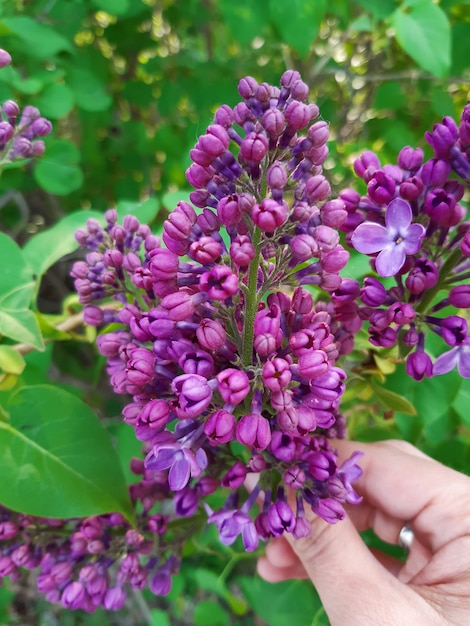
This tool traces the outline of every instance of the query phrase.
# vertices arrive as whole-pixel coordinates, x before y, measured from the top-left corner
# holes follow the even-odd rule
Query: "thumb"
[[[285,535],[293,551],[303,566],[308,576],[312,581],[321,599],[332,626],[375,624],[384,624],[423,623],[422,619],[429,609],[420,597],[400,582],[377,561],[365,545],[350,519],[346,518],[333,526],[312,514],[307,513],[312,530],[311,535],[296,540],[289,534]]]

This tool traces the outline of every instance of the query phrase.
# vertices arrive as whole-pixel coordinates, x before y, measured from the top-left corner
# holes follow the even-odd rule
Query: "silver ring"
[[[409,524],[407,522],[401,529],[398,536],[398,545],[407,551],[409,551],[413,542],[414,538],[414,533]]]

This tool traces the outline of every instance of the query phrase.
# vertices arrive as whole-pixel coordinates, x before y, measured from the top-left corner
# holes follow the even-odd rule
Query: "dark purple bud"
[[[320,121],[315,123],[309,128],[308,133],[308,137],[312,143],[314,147],[319,147],[323,145],[328,141],[329,135],[329,124],[324,121]]]
[[[431,159],[424,163],[421,172],[421,177],[425,185],[431,187],[442,187],[449,177],[451,169],[450,164],[446,161],[438,159]]]
[[[212,391],[205,377],[195,374],[185,374],[176,377],[172,383],[172,388],[178,397],[178,406],[174,407],[179,419],[192,418],[199,416],[210,404],[212,397]]]
[[[295,527],[295,517],[293,512],[289,505],[284,500],[277,500],[270,508],[268,512],[268,519],[270,530],[274,536],[281,536],[285,531],[292,532]]]
[[[172,321],[183,321],[191,317],[195,311],[195,307],[192,297],[186,292],[180,291],[178,292],[169,294],[162,299],[160,306],[166,313],[168,318]]]
[[[407,374],[416,380],[420,381],[425,377],[432,377],[432,363],[431,359],[427,353],[420,351],[416,351],[408,355],[406,362],[406,368]]]
[[[227,488],[234,490],[238,489],[244,482],[247,474],[247,470],[245,465],[240,461],[236,461],[234,464],[222,478],[221,483],[222,487]]]
[[[256,257],[256,252],[254,247],[251,242],[251,238],[247,235],[238,235],[230,245],[230,256],[235,264],[240,267],[246,267]]]
[[[308,380],[321,376],[327,372],[330,367],[326,353],[322,350],[313,350],[301,355],[298,362],[299,374],[304,378]]]
[[[447,227],[455,226],[460,220],[462,216],[457,204],[454,196],[439,188],[432,191],[427,194],[424,203],[424,212],[433,220],[437,222],[440,226]]]
[[[465,257],[469,257],[470,255],[470,232],[466,232],[464,236],[460,245],[460,248],[462,253]]]
[[[264,134],[252,132],[247,135],[242,141],[240,148],[240,152],[244,159],[257,163],[261,162],[268,150],[268,140]]]
[[[222,244],[210,236],[205,236],[190,244],[188,255],[203,265],[215,263],[222,253]]]
[[[270,449],[271,453],[278,459],[285,462],[290,462],[294,459],[296,451],[296,445],[292,436],[289,433],[276,430],[272,434]]]
[[[235,433],[236,421],[234,416],[226,410],[221,409],[210,415],[204,424],[204,431],[208,438],[211,444],[216,445],[228,443],[234,439]]]
[[[339,242],[339,235],[337,231],[329,227],[329,226],[321,225],[313,229],[312,234],[318,245],[319,249],[323,252],[329,252],[335,249]]]
[[[18,534],[19,530],[17,525],[13,521],[7,520],[0,523],[0,540],[6,540],[10,539],[14,537]]]
[[[252,97],[255,95],[258,84],[254,78],[250,76],[246,76],[239,81],[238,86],[238,92],[243,99],[247,99]]]
[[[441,334],[444,340],[448,345],[453,346],[462,345],[467,337],[468,329],[467,321],[463,317],[457,316],[450,316],[440,321]]]
[[[232,109],[228,105],[224,104],[216,111],[214,119],[216,124],[223,126],[221,127],[227,128],[233,124],[234,118]]]
[[[374,345],[382,347],[387,348],[394,346],[397,340],[397,331],[389,327],[382,330],[378,330],[373,327],[369,328],[370,337],[369,341]]]
[[[285,127],[285,118],[283,113],[278,109],[269,109],[264,112],[262,119],[262,124],[265,129],[269,134],[275,138],[281,135]]]
[[[313,512],[328,523],[333,524],[344,519],[345,515],[344,509],[340,502],[331,498],[322,498],[313,504],[312,507]]]
[[[212,134],[207,134],[199,137],[198,141],[195,148],[201,150],[209,156],[212,161],[219,156],[225,152],[226,148],[224,144],[219,138]]]
[[[255,225],[265,232],[272,232],[286,221],[288,213],[287,207],[284,203],[280,204],[274,200],[266,197],[260,204],[255,204],[252,209],[251,216]]]
[[[350,257],[350,253],[339,244],[335,249],[321,256],[321,260],[322,270],[327,273],[336,274],[346,266]],[[341,281],[334,278],[330,283],[323,281],[322,284],[323,288],[330,291],[337,289]]]
[[[308,105],[297,101],[293,101],[288,104],[285,111],[285,115],[288,125],[296,131],[305,128],[311,120],[311,113],[310,109]]]
[[[286,169],[284,165],[281,161],[275,161],[268,169],[266,176],[268,186],[272,189],[283,189],[287,182],[287,173]]]
[[[179,261],[179,257],[169,250],[162,248],[158,248],[151,251],[149,255],[149,268],[156,279],[169,280],[176,277],[178,271]]]
[[[287,387],[291,380],[292,376],[289,363],[284,359],[278,357],[268,361],[263,365],[262,374],[263,381],[266,387],[272,391],[279,391],[284,388]]]
[[[268,333],[261,334],[256,334],[254,341],[254,348],[258,355],[262,357],[269,357],[275,351],[278,346],[278,341],[272,334]]]
[[[386,175],[382,170],[377,170],[368,183],[367,191],[370,198],[378,204],[388,204],[393,198],[395,193],[396,183],[391,177]]]
[[[0,144],[3,145],[9,142],[13,137],[14,133],[14,129],[12,125],[8,122],[2,121],[0,123]]]
[[[206,318],[199,322],[199,327],[196,331],[197,338],[201,346],[209,350],[216,350],[225,344],[226,338],[226,331],[219,321]]]
[[[239,198],[238,194],[232,194],[234,195],[226,196],[220,200],[217,205],[217,215],[220,223],[226,226],[234,226],[238,224],[242,218],[243,214],[243,211],[239,204]]]
[[[51,133],[52,129],[52,125],[50,121],[45,118],[40,117],[33,122],[31,126],[31,130],[33,134],[33,137],[42,137],[47,135]]]
[[[191,185],[197,189],[203,189],[212,178],[212,174],[209,168],[196,163],[193,163],[186,171],[186,178]],[[195,150],[190,152],[196,152]]]
[[[143,387],[154,377],[155,358],[151,351],[142,348],[138,348],[131,351],[131,357],[127,363],[126,374],[130,387]],[[134,392],[129,389],[130,394]]]
[[[380,162],[377,156],[373,152],[369,151],[364,151],[359,158],[354,161],[353,168],[357,176],[364,179],[367,184],[374,174],[380,167]]]
[[[396,302],[390,306],[387,312],[388,320],[390,323],[394,322],[400,325],[408,324],[415,318],[416,314],[415,310],[411,304],[405,303]]]
[[[291,306],[293,311],[300,314],[305,315],[311,313],[313,306],[313,298],[310,292],[305,290],[298,286],[294,291],[292,295]]]
[[[312,452],[308,457],[308,466],[311,476],[315,479],[321,481],[326,481],[336,472],[337,468],[336,458],[332,452],[325,451],[321,452]]]
[[[224,402],[234,405],[241,403],[248,394],[250,390],[250,385],[248,377],[245,372],[234,368],[228,368],[215,375],[218,383],[218,390]]]
[[[271,440],[271,431],[269,421],[259,414],[249,414],[242,417],[238,422],[236,432],[237,440],[243,444],[254,448],[259,451],[266,449],[268,447]]]
[[[124,605],[126,600],[126,594],[121,587],[110,587],[106,592],[103,601],[103,607],[107,610],[117,610],[121,609]]]
[[[83,319],[85,324],[96,327],[101,325],[103,322],[103,318],[104,316],[103,311],[100,307],[92,305],[86,305],[83,310]]]
[[[5,67],[8,66],[11,62],[12,58],[10,54],[5,50],[4,49],[0,49],[0,69]]]
[[[226,266],[219,265],[214,267],[208,272],[203,273],[200,278],[199,286],[201,291],[206,293],[211,300],[224,300],[236,294],[239,289],[238,276],[232,272],[230,268]]]
[[[13,122],[17,117],[19,113],[19,107],[17,103],[11,100],[8,100],[4,102],[3,107],[3,111],[6,116],[7,117],[9,122]]]
[[[449,301],[452,306],[463,309],[470,308],[470,284],[464,284],[451,288],[449,295]]]
[[[341,226],[346,220],[348,216],[345,203],[342,199],[339,198],[331,200],[323,204],[320,209],[323,224],[328,227],[337,228]]]
[[[453,119],[449,117],[445,117],[442,124],[435,124],[432,132],[425,132],[425,138],[432,147],[437,158],[447,159],[450,155],[450,151],[458,139],[459,135],[459,130]]]
[[[387,296],[387,292],[385,288],[380,281],[375,278],[368,277],[364,279],[364,285],[361,291],[361,299],[363,303],[369,306],[377,307],[384,303]]]
[[[138,424],[147,426],[157,431],[163,429],[167,422],[169,417],[170,411],[168,404],[163,399],[154,399],[147,402],[140,413],[138,414],[137,419]]]
[[[424,188],[423,180],[418,176],[414,176],[409,178],[401,183],[399,189],[400,194],[405,200],[412,201],[417,199],[421,194]]]
[[[166,596],[171,591],[172,583],[170,574],[165,566],[163,566],[156,571],[150,582],[149,587],[152,592],[156,595],[161,596]]]
[[[418,170],[421,166],[423,161],[424,155],[423,150],[419,148],[414,149],[406,145],[400,152],[398,156],[398,164],[402,169],[407,171],[414,172]]]
[[[86,601],[87,595],[85,588],[80,582],[74,581],[67,585],[63,591],[61,597],[61,602],[64,607],[72,610],[76,610],[82,608],[86,605]]]
[[[195,490],[190,488],[185,488],[174,495],[173,499],[175,512],[178,517],[192,517],[197,511],[199,500],[198,496]]]
[[[309,178],[306,184],[305,191],[307,198],[313,203],[324,200],[330,195],[331,189],[330,184],[323,175],[319,174]]]

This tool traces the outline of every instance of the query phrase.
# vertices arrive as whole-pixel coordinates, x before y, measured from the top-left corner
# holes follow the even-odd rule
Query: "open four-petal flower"
[[[423,225],[416,223],[412,223],[412,211],[410,205],[399,197],[390,202],[386,210],[385,219],[385,226],[372,222],[364,222],[357,227],[352,236],[352,243],[355,249],[364,254],[372,254],[379,252],[375,262],[376,270],[382,277],[394,276],[402,267],[408,254],[415,254],[421,248],[421,240],[424,236],[426,231]]]

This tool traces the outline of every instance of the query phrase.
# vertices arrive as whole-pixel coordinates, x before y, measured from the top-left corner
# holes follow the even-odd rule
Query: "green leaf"
[[[358,18],[352,21],[350,25],[350,29],[354,31],[363,32],[372,32],[373,28],[372,21],[367,15],[363,15]]]
[[[24,309],[9,309],[3,306],[3,302],[0,302],[0,334],[10,338],[16,341],[30,345],[39,350],[44,350],[44,344],[38,323],[36,317],[32,311]]]
[[[328,622],[319,598],[310,582],[297,580],[274,584],[268,583],[258,577],[242,577],[241,582],[242,590],[254,611],[270,626],[284,626],[288,624],[295,624],[295,626],[327,626]]]
[[[0,266],[3,270],[0,274],[0,334],[16,341],[27,343],[40,350],[44,347],[39,327],[34,313],[28,309],[34,292],[35,282],[32,272],[21,250],[14,241],[4,234],[0,232]]]
[[[146,224],[150,223],[154,219],[158,212],[159,208],[157,200],[154,198],[149,198],[144,201],[138,201],[122,200],[118,201],[116,209],[120,220],[122,220],[128,214],[135,216],[141,223]]]
[[[152,626],[171,626],[167,612],[161,609],[150,609],[151,623]]]
[[[94,218],[102,222],[104,216],[96,211],[77,211],[63,218],[50,228],[32,237],[25,245],[23,249],[24,256],[29,265],[34,268],[37,276],[42,277],[47,270],[55,263],[64,256],[69,254],[79,247],[74,235],[77,229],[85,227],[87,219]]]
[[[100,81],[98,77],[89,70],[77,67],[70,67],[68,75],[68,83],[74,94],[77,105],[83,110],[92,112],[103,111],[110,107],[112,100],[111,96],[106,92],[105,85]]]
[[[0,232],[0,311],[4,302],[11,308],[29,308],[34,290],[34,277],[30,267],[21,250],[17,244],[9,237],[5,234]]]
[[[0,484],[0,500],[5,506],[31,515],[62,518],[95,515],[119,511],[132,521],[132,509],[119,461],[108,434],[90,408],[72,394],[51,386],[40,385],[20,389],[11,399],[7,409],[10,414],[10,423],[0,422],[0,464],[2,480]]]
[[[75,103],[75,98],[73,93],[69,87],[64,84],[56,83],[48,86],[44,89],[40,97],[36,99],[35,104],[44,116],[53,119],[64,117],[71,111]]]
[[[11,374],[20,375],[23,371],[26,364],[23,355],[13,348],[9,346],[0,345],[0,371],[6,372]]]
[[[413,416],[416,415],[416,410],[412,404],[407,399],[400,395],[381,386],[375,384],[371,382],[371,386],[377,399],[387,408],[391,410]]]
[[[80,152],[74,144],[68,141],[62,140],[58,140],[48,146],[45,154],[39,161],[34,169],[34,176],[36,180],[43,189],[49,193],[61,196],[66,195],[76,190],[82,186],[83,182],[83,172],[77,164],[80,158]]]
[[[73,52],[73,48],[69,41],[65,38],[52,27],[24,16],[7,17],[2,20],[2,24],[26,43],[28,54],[41,59],[49,59],[60,51],[64,51]]]
[[[384,20],[392,14],[396,7],[395,0],[356,0],[356,3],[360,5],[363,9],[369,13],[377,20]]]
[[[403,93],[401,83],[395,81],[391,81],[379,85],[375,93],[373,104],[373,107],[380,109],[396,110],[402,107],[405,101],[405,97]]]
[[[470,428],[470,413],[469,409],[470,405],[470,379],[464,379],[461,386],[458,394],[455,398],[452,404],[452,407],[456,412],[460,418],[462,423],[468,428]]]
[[[212,600],[203,600],[196,605],[194,612],[194,624],[197,626],[227,626],[230,622],[229,614],[216,602]]]
[[[126,14],[130,6],[130,0],[92,0],[92,2],[98,9],[106,12],[112,15],[120,16]]]
[[[301,56],[305,56],[313,44],[316,37],[327,7],[327,0],[317,0],[313,3],[312,0],[292,0],[289,3],[284,0],[270,0],[269,5],[269,13],[272,21],[281,35],[283,42],[288,44],[294,48]]]
[[[469,66],[470,50],[470,23],[466,22],[457,22],[452,27],[452,71],[454,75],[458,75],[467,70]]]
[[[253,40],[262,30],[267,9],[268,0],[257,0],[257,3],[250,0],[237,0],[237,3],[232,0],[220,0],[219,5],[223,17],[235,39],[243,46],[248,46]]]
[[[447,74],[451,63],[451,40],[450,25],[446,14],[431,0],[415,0],[405,4],[394,12],[391,19],[398,43],[409,56],[415,60],[417,64],[430,73],[441,78]]]

